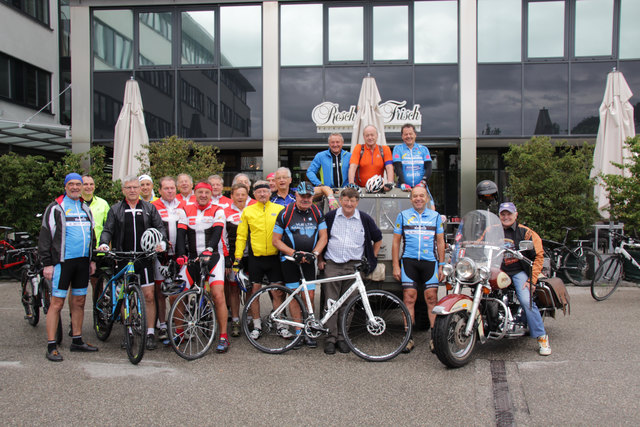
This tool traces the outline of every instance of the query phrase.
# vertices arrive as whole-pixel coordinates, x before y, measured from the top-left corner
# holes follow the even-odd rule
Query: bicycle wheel
[[[138,283],[137,279],[133,279],[127,284],[128,288],[125,295],[126,300],[123,321],[127,354],[129,359],[132,364],[138,364],[143,358],[146,341],[146,332],[147,328],[144,297],[141,289]]]
[[[360,357],[369,361],[383,361],[391,359],[398,355],[406,346],[411,336],[411,318],[408,310],[401,299],[386,291],[374,290],[366,292],[376,324],[370,322],[366,314],[362,295],[349,302],[340,320],[340,326],[346,342],[353,352]]]
[[[622,278],[623,268],[623,263],[620,257],[615,255],[606,259],[600,266],[596,272],[591,284],[591,294],[594,299],[598,301],[602,301],[608,298],[615,290],[618,286]]]
[[[590,286],[595,272],[601,263],[602,259],[599,253],[589,247],[580,246],[571,251],[566,253],[563,258],[562,267],[566,278],[572,283],[577,286]]]
[[[168,326],[170,343],[177,354],[184,359],[193,360],[204,356],[210,349],[217,333],[217,324],[213,302],[208,292],[193,290],[181,294],[172,304],[169,314]]]
[[[38,323],[40,314],[38,296],[34,295],[32,282],[27,270],[26,269],[22,271],[21,284],[21,301],[25,311],[25,318],[31,326],[36,326]]]
[[[271,314],[275,308],[272,297],[278,292],[281,299],[288,297],[293,291],[283,286],[273,285],[261,289],[250,297],[243,310],[242,323],[245,334],[252,345],[259,350],[271,354],[277,354],[282,353],[294,347],[298,341],[303,339],[303,332],[296,336],[292,326],[283,325],[279,320],[294,321],[291,315],[291,310],[288,306],[278,317],[272,318]],[[259,312],[260,328],[255,327],[254,321],[248,323],[248,316],[252,316],[254,311]],[[307,312],[300,296],[296,295],[294,299],[302,309],[302,319],[307,319]]]
[[[111,284],[104,292],[103,289],[107,280],[106,276],[100,275],[97,280],[95,289],[96,301],[93,308],[93,324],[96,335],[99,340],[104,341],[110,336],[113,324],[110,320],[113,309],[113,303],[111,295]]]

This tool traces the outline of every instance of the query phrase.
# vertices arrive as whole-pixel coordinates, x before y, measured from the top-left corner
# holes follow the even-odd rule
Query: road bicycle
[[[181,357],[187,360],[193,360],[203,357],[210,349],[217,335],[217,322],[213,302],[210,296],[208,280],[209,274],[208,264],[209,258],[201,255],[197,260],[189,260],[190,264],[198,263],[200,267],[200,280],[195,282],[189,290],[185,292],[186,283],[176,275],[170,279],[174,283],[164,285],[164,293],[171,299],[173,295],[180,294],[172,302],[168,318],[168,325],[169,340],[175,352]]]
[[[328,319],[335,314],[343,304],[348,304],[339,322],[346,343],[355,354],[368,361],[384,361],[394,358],[406,347],[411,335],[411,318],[408,310],[401,299],[388,292],[380,290],[366,290],[361,274],[368,266],[365,259],[352,274],[308,281],[303,278],[299,287],[294,290],[280,285],[273,285],[262,288],[252,295],[243,309],[243,318],[242,323],[245,334],[253,346],[263,352],[273,354],[283,353],[295,347],[304,337],[317,338],[328,331],[325,326]],[[355,280],[348,290],[336,301],[328,305],[322,318],[318,320],[314,312],[313,303],[310,299],[308,288],[311,284],[320,285],[345,280]],[[252,322],[248,322],[248,318],[254,311],[260,313],[261,324],[259,336],[255,339],[251,335]],[[291,313],[290,305],[294,300],[302,310],[301,320],[294,319]],[[283,330],[291,327],[301,330],[291,339],[282,338],[292,335],[290,331],[283,334]],[[278,306],[272,301],[278,301],[280,296],[284,296],[284,302]],[[285,256],[285,260],[294,261],[292,257]],[[302,266],[298,264],[302,276]],[[304,305],[301,296],[305,297]]]
[[[52,286],[51,282],[43,277],[43,266],[39,256],[37,247],[26,247],[28,248],[16,249],[9,251],[13,255],[25,259],[21,269],[21,283],[20,281],[21,302],[25,311],[25,318],[31,326],[37,326],[40,318],[40,307],[46,316],[50,305]],[[62,342],[62,325],[59,320],[56,336],[56,340],[58,344]]]
[[[142,360],[146,343],[146,335],[147,325],[146,318],[145,301],[140,284],[139,276],[135,272],[134,263],[157,256],[154,251],[134,252],[106,251],[104,256],[112,261],[127,261],[126,265],[115,274],[103,270],[98,276],[95,291],[97,297],[93,311],[93,323],[97,338],[103,341],[107,340],[112,330],[113,325],[116,320],[121,320],[124,330],[127,355],[132,364],[137,364]]]
[[[602,261],[601,255],[596,251],[590,247],[583,244],[590,241],[582,240],[577,241],[577,246],[572,248],[566,245],[569,233],[574,228],[568,227],[563,227],[566,231],[563,241],[559,242],[551,240],[542,239],[544,250],[544,256],[549,259],[549,265],[550,271],[547,277],[556,277],[558,272],[562,272],[565,278],[570,282],[577,286],[589,286],[594,276],[594,273]]]
[[[4,235],[0,240],[0,273],[8,273],[10,277],[17,279],[21,279],[21,266],[25,263],[26,259],[20,251],[15,251],[19,249],[20,243],[34,244],[32,242],[26,240],[24,236],[21,242],[16,243],[14,240],[9,238],[9,235],[13,229],[12,227],[0,226],[0,232]],[[26,235],[26,233],[14,233],[14,234]]]
[[[640,270],[640,264],[628,253],[627,248],[640,248],[640,243],[627,236],[616,232],[609,232],[613,235],[617,245],[614,249],[614,254],[605,259],[597,270],[591,283],[591,294],[594,299],[598,301],[604,301],[616,290],[624,276],[624,259],[627,259],[633,267]]]

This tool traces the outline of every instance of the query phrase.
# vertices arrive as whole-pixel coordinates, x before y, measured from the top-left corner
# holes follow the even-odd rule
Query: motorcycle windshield
[[[476,210],[468,213],[462,219],[455,238],[455,243],[452,250],[452,262],[454,263],[463,257],[471,258],[478,266],[485,266],[491,268],[499,268],[502,262],[502,250],[504,246],[504,231],[501,223],[498,217],[489,211],[483,210]]]

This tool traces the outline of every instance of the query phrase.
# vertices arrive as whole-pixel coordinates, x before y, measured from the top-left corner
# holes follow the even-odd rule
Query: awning
[[[29,123],[5,120],[0,120],[0,144],[8,145],[31,150],[37,150],[49,152],[62,153],[71,149],[71,127],[62,125],[37,123]]]

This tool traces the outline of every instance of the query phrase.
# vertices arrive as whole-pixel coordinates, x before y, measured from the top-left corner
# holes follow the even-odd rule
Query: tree
[[[640,135],[633,138],[629,138],[624,142],[629,148],[631,155],[622,165],[615,163],[613,164],[622,169],[623,167],[630,172],[630,176],[626,177],[614,174],[607,174],[602,176],[606,189],[609,194],[610,209],[609,207],[610,218],[625,223],[625,232],[638,236],[640,232],[640,163],[637,158],[640,154]]]
[[[206,146],[190,140],[183,140],[175,135],[156,142],[152,142],[145,147],[148,151],[136,156],[141,163],[141,173],[149,174],[156,182],[164,176],[176,176],[181,173],[186,173],[192,176],[194,181],[203,180],[213,174],[221,174],[225,163],[219,163],[217,157],[219,150],[216,146]]]
[[[512,145],[504,157],[509,181],[505,194],[518,206],[519,221],[527,224],[544,238],[558,240],[564,237],[563,227],[576,227],[574,238],[588,234],[591,230],[594,223],[599,217],[596,203],[592,195],[594,182],[589,176],[592,165],[593,147],[585,143],[580,147],[569,147],[566,142],[552,143],[549,137],[534,137],[523,145]]]

